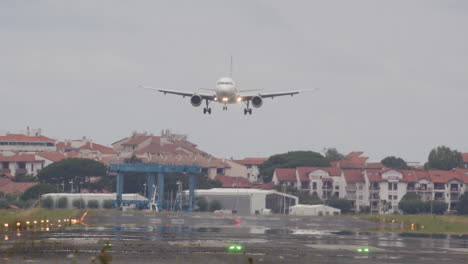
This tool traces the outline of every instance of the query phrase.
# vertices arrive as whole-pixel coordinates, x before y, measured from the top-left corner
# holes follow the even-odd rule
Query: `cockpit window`
[[[218,85],[233,85],[233,83],[231,82],[219,82]]]

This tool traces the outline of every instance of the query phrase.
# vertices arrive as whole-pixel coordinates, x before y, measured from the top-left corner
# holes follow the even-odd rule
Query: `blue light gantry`
[[[153,193],[153,188],[155,180],[155,176],[157,175],[157,194],[158,192],[157,201],[158,208],[163,209],[165,205],[164,198],[164,179],[166,173],[181,173],[188,174],[189,178],[189,211],[193,211],[195,204],[195,190],[197,178],[201,171],[200,167],[195,166],[177,165],[168,165],[145,163],[128,163],[124,164],[111,164],[109,168],[110,172],[114,172],[117,173],[116,186],[117,193],[116,204],[117,208],[122,209],[122,198],[125,173],[130,172],[142,172],[148,174],[147,195],[150,200]]]

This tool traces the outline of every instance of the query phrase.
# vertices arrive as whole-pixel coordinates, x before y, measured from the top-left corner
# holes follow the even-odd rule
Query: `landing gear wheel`
[[[250,116],[251,114],[252,116],[252,109],[250,109],[248,111]]]
[[[203,108],[203,113],[206,114],[207,112],[207,108]]]
[[[244,109],[244,115],[247,115],[247,109]]]
[[[208,108],[207,112],[210,114],[211,114],[211,108]]]

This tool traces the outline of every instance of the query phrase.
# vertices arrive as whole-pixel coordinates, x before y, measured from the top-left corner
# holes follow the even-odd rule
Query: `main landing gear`
[[[246,101],[246,108],[244,110],[244,115],[250,114],[249,115],[253,114],[252,113],[252,110],[249,106],[250,101]]]
[[[209,100],[206,100],[206,107],[203,109],[203,113],[205,114],[209,113],[207,114],[211,114],[211,108],[209,108]]]
[[[224,105],[223,107],[223,111],[227,111],[227,105]]]

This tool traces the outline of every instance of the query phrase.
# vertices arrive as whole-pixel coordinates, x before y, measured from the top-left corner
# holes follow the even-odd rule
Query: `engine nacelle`
[[[258,96],[254,96],[251,100],[252,104],[255,108],[258,108],[262,106],[263,105],[263,101],[262,97]]]
[[[190,100],[191,104],[195,107],[197,107],[201,105],[202,101],[202,97],[199,95],[196,94],[192,96]]]

